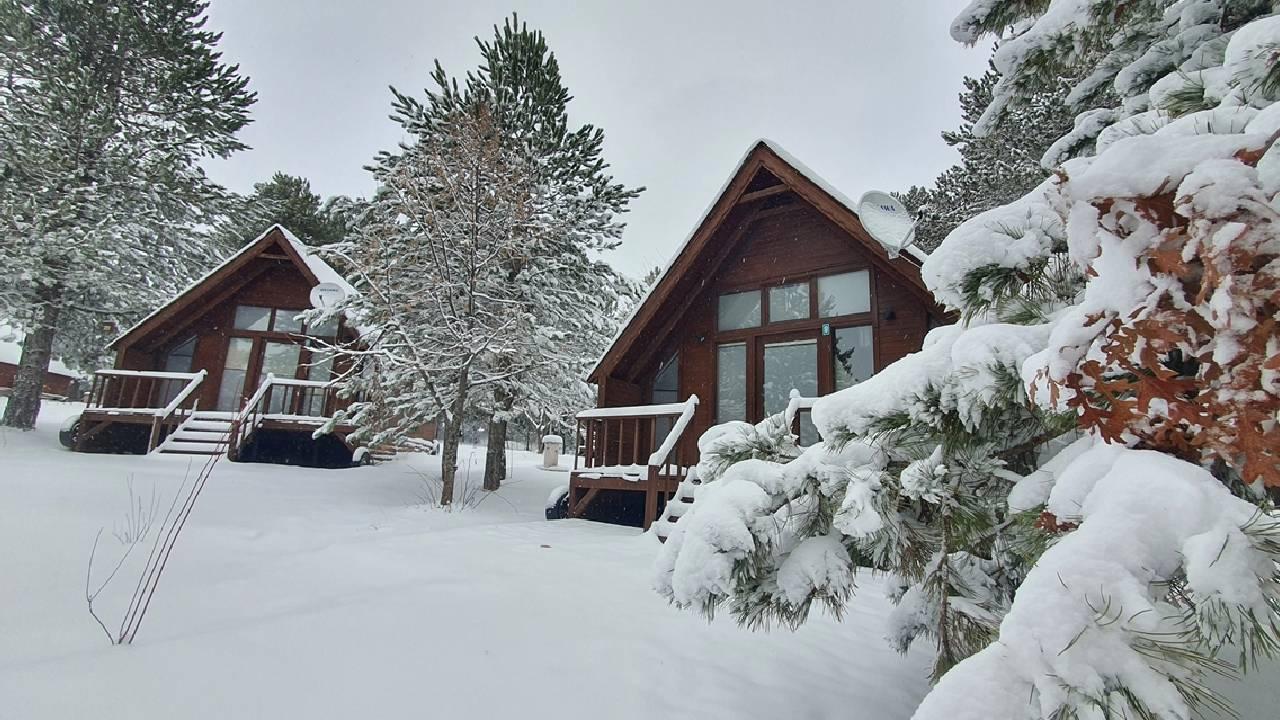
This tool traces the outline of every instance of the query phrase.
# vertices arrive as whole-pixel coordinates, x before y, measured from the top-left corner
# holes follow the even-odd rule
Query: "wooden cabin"
[[[11,326],[0,322],[0,397],[6,397],[14,386],[19,368],[24,334]],[[77,399],[86,377],[81,373],[71,368],[57,358],[52,358],[46,373],[42,390],[45,397],[55,399]]]
[[[747,153],[720,194],[588,379],[597,386],[597,408],[579,413],[579,450],[562,510],[572,517],[586,516],[593,503],[613,492],[644,496],[643,525],[676,520],[693,495],[680,487],[697,457],[696,440],[712,425],[737,420],[755,423],[787,409],[793,394],[810,399],[848,387],[921,347],[926,332],[946,317],[921,281],[919,253],[891,253],[866,232],[851,203],[775,145],[761,140]],[[803,408],[794,422],[802,446],[817,441],[817,432]]]
[[[326,343],[349,343],[356,335],[340,318],[314,326],[299,319],[297,314],[312,307],[312,289],[341,294],[354,292],[343,277],[284,228],[277,224],[110,344],[116,356],[115,368],[95,373],[86,407],[68,441],[76,450],[88,452],[150,452],[207,455],[227,453],[231,459],[335,467],[352,465],[354,448],[345,440],[353,428],[341,425],[318,437],[311,436],[348,402],[338,397],[335,367],[318,349]]]

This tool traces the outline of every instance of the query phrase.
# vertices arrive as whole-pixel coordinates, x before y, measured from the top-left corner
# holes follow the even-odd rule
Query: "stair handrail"
[[[791,389],[789,396],[788,404],[784,412],[784,420],[788,427],[793,427],[795,420],[799,413],[807,410],[811,410],[819,397],[802,397],[800,393],[797,389]]]
[[[237,455],[240,446],[245,442],[256,427],[256,420],[252,423],[245,423],[251,417],[255,417],[260,414],[258,411],[271,386],[277,382],[274,374],[268,373],[253,394],[234,418],[228,441],[228,457],[234,459]]]
[[[196,373],[191,374],[187,384],[164,408],[157,409],[154,413],[151,430],[148,442],[148,452],[155,450],[161,441],[160,435],[167,420],[177,412],[201,384],[207,375],[207,371],[203,369]],[[199,401],[196,397],[192,410]],[[176,375],[186,375],[184,374],[172,373]],[[177,377],[168,379],[182,379]]]
[[[207,371],[203,369],[193,375],[186,386],[175,396],[165,408],[158,409],[155,413],[156,417],[165,418],[174,413],[182,404],[201,384],[207,375]]]
[[[659,448],[650,455],[648,462],[649,467],[660,467],[666,464],[669,455],[681,438],[685,430],[691,421],[699,403],[698,395],[692,394],[683,404],[682,411],[667,434]]]
[[[640,458],[636,457],[633,461],[636,465],[626,466],[637,471],[642,467],[661,469],[669,465],[672,453],[677,447],[692,419],[700,399],[695,395],[691,395],[684,401],[672,403],[633,406],[589,408],[576,414],[581,434],[585,422],[588,433],[587,445],[592,445],[591,422],[629,421],[638,421],[644,419],[673,418],[673,425],[662,438],[653,437],[651,446],[655,449],[648,455],[644,466],[639,465]],[[589,457],[585,469],[595,472],[618,471],[623,467],[593,466]],[[574,472],[579,471],[578,463],[584,454],[581,443],[575,461]],[[667,471],[674,469],[678,475],[684,469],[666,467]],[[607,445],[608,431],[605,427],[605,439]]]

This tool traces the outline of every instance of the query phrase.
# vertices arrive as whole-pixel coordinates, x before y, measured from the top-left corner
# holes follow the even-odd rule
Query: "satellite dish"
[[[346,298],[346,290],[337,283],[329,282],[322,282],[313,287],[310,293],[310,301],[313,308],[325,310],[332,308]]]
[[[872,237],[882,244],[891,258],[895,258],[915,241],[914,233],[916,221],[911,212],[898,200],[887,193],[876,191],[869,191],[862,196],[858,204],[857,212],[864,227]]]

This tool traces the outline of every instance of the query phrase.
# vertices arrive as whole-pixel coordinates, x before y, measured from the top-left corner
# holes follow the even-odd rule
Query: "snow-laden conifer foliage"
[[[425,101],[395,92],[394,117],[412,138],[396,151],[382,154],[373,170],[380,187],[350,241],[332,249],[352,269],[359,294],[341,308],[363,325],[362,345],[347,351],[368,370],[351,375],[351,389],[368,400],[354,405],[350,416],[373,441],[392,438],[405,429],[440,415],[444,422],[444,499],[447,504],[463,416],[478,409],[500,424],[516,412],[537,413],[534,423],[561,419],[588,400],[582,377],[613,335],[623,304],[635,296],[633,285],[604,262],[599,254],[615,247],[623,226],[618,216],[637,193],[613,181],[602,158],[603,131],[592,126],[570,127],[567,114],[568,93],[562,83],[557,62],[540,33],[529,31],[513,18],[490,41],[478,42],[485,63],[459,83],[437,65]]]
[[[927,251],[935,249],[950,231],[970,217],[1015,200],[1034,188],[1047,177],[1055,164],[1042,165],[1043,156],[1057,138],[1071,129],[1074,115],[1064,100],[1071,87],[1070,78],[1061,78],[1047,84],[1001,117],[987,133],[976,134],[974,127],[991,101],[993,88],[1001,76],[991,67],[983,76],[964,78],[965,91],[960,95],[962,122],[958,130],[941,133],[943,141],[958,150],[961,160],[941,173],[928,187],[913,186],[898,196],[918,217],[915,236],[917,246]]]
[[[199,234],[184,231],[222,191],[208,181],[198,164],[202,158],[226,155],[243,147],[234,134],[248,122],[247,110],[254,100],[237,68],[223,63],[214,48],[219,36],[204,29],[206,2],[199,0],[136,0],[129,2],[84,2],[80,0],[0,1],[0,237],[0,314],[22,326],[26,333],[21,364],[3,424],[30,429],[38,412],[40,387],[52,350],[74,364],[91,364],[112,329],[148,312],[218,257]]]
[[[253,192],[246,195],[236,194],[223,203],[218,218],[211,230],[212,240],[228,253],[238,251],[246,241],[257,236],[266,228],[279,223],[309,246],[321,246],[344,240],[350,228],[352,218],[358,211],[359,203],[342,195],[325,199],[313,192],[307,179],[276,171],[268,181],[255,184]]]
[[[1280,527],[1271,498],[1280,483],[1280,376],[1276,324],[1280,314],[1280,149],[1280,21],[1271,2],[1057,0],[1038,2],[978,0],[955,22],[954,35],[965,42],[1011,30],[994,57],[1001,77],[977,130],[981,133],[1056,76],[1083,77],[1067,97],[1080,113],[1074,127],[1049,153],[1059,162],[1052,176],[1022,198],[974,217],[953,230],[925,264],[922,274],[938,300],[958,313],[960,323],[931,331],[922,351],[893,364],[866,382],[818,401],[812,415],[825,440],[794,458],[785,438],[762,450],[763,433],[713,428],[708,460],[711,477],[665,547],[657,567],[656,588],[680,605],[727,606],[746,621],[802,622],[814,600],[838,612],[851,591],[857,564],[888,569],[900,580],[890,641],[902,647],[923,635],[936,647],[939,683],[917,712],[916,718],[1190,718],[1223,702],[1205,683],[1210,675],[1247,672],[1258,658],[1280,651]]]

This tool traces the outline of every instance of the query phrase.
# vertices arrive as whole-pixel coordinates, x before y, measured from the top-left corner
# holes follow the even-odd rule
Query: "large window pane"
[[[747,415],[746,372],[747,355],[745,343],[721,345],[717,348],[717,422],[721,423],[736,420],[745,420]]]
[[[235,315],[234,328],[243,330],[266,331],[270,330],[271,309],[267,308],[251,306],[237,306]]]
[[[802,410],[797,413],[798,417],[798,445],[802,447],[807,447],[816,443],[822,439],[812,419],[812,410]]]
[[[761,321],[761,304],[759,291],[726,294],[719,297],[718,318],[718,329],[724,331],[759,326]]]
[[[196,337],[191,337],[168,351],[164,357],[162,370],[166,372],[191,373],[196,342]],[[161,404],[167,406],[185,387],[189,381],[180,379],[168,379],[161,382]]]
[[[765,416],[783,412],[789,403],[791,390],[798,390],[802,397],[814,397],[818,394],[817,371],[817,340],[804,340],[793,342],[766,344],[764,350],[763,396]]]
[[[332,316],[324,321],[320,324],[308,327],[307,334],[314,337],[331,338],[337,336],[338,320],[338,316]]]
[[[277,378],[290,379],[295,377],[299,364],[300,346],[292,343],[278,342],[266,342],[263,347],[261,379],[270,374]],[[286,412],[292,412],[292,408],[286,408],[285,404],[295,390],[291,390],[286,386],[272,385],[271,394],[267,405],[269,414],[280,414]]]
[[[235,411],[240,409],[240,404],[253,341],[246,338],[231,338],[228,343],[227,356],[220,384],[217,409],[224,411]]]
[[[817,282],[819,297],[819,313],[821,317],[830,317],[869,312],[871,307],[870,294],[870,274],[864,270],[819,278]]]
[[[871,326],[841,328],[834,330],[834,384],[836,390],[844,389],[869,378],[874,372],[874,332]]]
[[[782,413],[789,404],[791,391],[796,389],[802,397],[814,397],[818,394],[817,365],[817,340],[803,340],[790,342],[766,344],[764,348],[764,367],[763,388],[764,410],[766,416]],[[800,441],[802,445],[812,444],[817,438],[817,433],[807,412],[800,417]]]
[[[307,369],[307,380],[326,382],[330,380],[332,376],[333,356],[318,350],[309,351],[310,359]],[[322,389],[307,389],[302,396],[306,399],[303,414],[311,416],[319,416],[323,414],[326,394]]]
[[[656,404],[676,403],[680,401],[679,390],[678,353],[670,356],[660,367],[655,375],[653,383],[651,401]],[[655,419],[656,426],[655,435],[659,444],[674,428],[675,418],[667,416]]]
[[[806,319],[810,317],[809,291],[809,283],[798,283],[769,288],[769,322],[775,322],[800,319]]]
[[[296,318],[297,314],[302,311],[283,309],[277,309],[275,312],[275,317],[273,329],[276,332],[299,334],[302,332],[302,321]]]
[[[678,396],[679,385],[678,370],[678,354],[672,354],[660,367],[655,375],[653,383],[652,402],[660,404],[677,402],[681,399]]]

